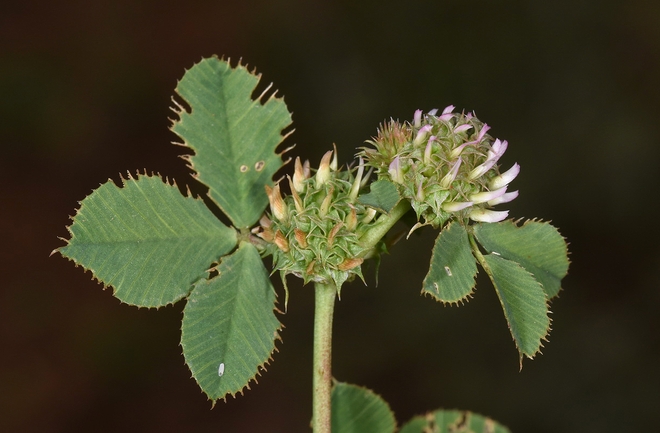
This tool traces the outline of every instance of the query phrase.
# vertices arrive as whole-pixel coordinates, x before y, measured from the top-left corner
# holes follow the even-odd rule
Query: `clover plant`
[[[271,359],[282,325],[270,274],[279,273],[285,288],[284,311],[289,300],[287,278],[290,274],[315,287],[312,431],[317,432],[504,432],[509,430],[492,420],[468,411],[438,410],[413,419],[399,428],[387,404],[372,391],[334,380],[331,373],[331,346],[333,306],[348,282],[363,278],[363,262],[375,260],[393,247],[386,235],[398,220],[407,215],[414,217],[409,234],[425,225],[439,230],[421,292],[445,304],[461,303],[472,296],[479,264],[492,281],[521,360],[534,357],[549,333],[548,303],[557,294],[569,264],[565,240],[549,222],[511,220],[501,206],[519,195],[509,187],[521,170],[518,163],[503,171],[498,163],[509,143],[489,135],[490,127],[468,112],[457,112],[452,105],[443,110],[415,111],[411,121],[389,121],[382,124],[349,165],[340,165],[336,149],[327,151],[317,166],[296,158],[282,159],[286,151],[277,152],[293,119],[284,102],[267,89],[256,98],[251,98],[261,77],[239,65],[212,56],[188,69],[175,90],[188,107],[174,99],[176,118],[170,127],[194,153],[184,156],[198,181],[208,187],[207,197],[220,208],[232,225],[223,224],[203,202],[157,175],[129,175],[120,186],[109,180],[83,200],[69,228],[70,240],[56,251],[89,271],[121,301],[139,307],[157,308],[185,299],[181,340],[185,361],[203,392],[214,402],[242,392]],[[280,172],[286,162],[292,160],[292,172]],[[272,255],[272,269],[267,269],[262,259]]]

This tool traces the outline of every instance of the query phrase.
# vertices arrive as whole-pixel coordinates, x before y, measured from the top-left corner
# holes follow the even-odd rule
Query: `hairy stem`
[[[316,282],[315,287],[316,296],[315,301],[313,370],[313,410],[312,427],[314,433],[331,433],[331,401],[332,379],[331,365],[333,309],[337,293],[337,289],[334,283],[324,284]]]

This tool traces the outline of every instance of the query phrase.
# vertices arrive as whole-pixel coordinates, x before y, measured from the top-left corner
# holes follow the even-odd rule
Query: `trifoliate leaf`
[[[239,64],[235,69],[226,61],[214,57],[203,60],[187,71],[175,90],[192,107],[189,113],[179,106],[176,110],[179,120],[173,122],[171,129],[183,139],[185,145],[193,149],[196,153],[188,159],[197,179],[209,187],[209,196],[227,215],[237,228],[250,227],[260,218],[268,202],[263,185],[272,184],[272,176],[282,167],[282,160],[275,150],[284,138],[281,134],[283,129],[291,124],[291,116],[283,100],[270,95],[262,104],[263,94],[256,99],[251,98],[260,78]]]
[[[462,301],[469,297],[475,285],[475,279],[477,272],[476,260],[472,254],[467,233],[464,227],[454,221],[443,229],[438,236],[433,249],[429,271],[423,282],[423,293],[428,293],[438,300],[448,303],[454,303]]]
[[[201,200],[182,195],[177,187],[163,182],[159,177],[139,176],[125,181],[122,189],[109,180],[83,200],[69,230],[71,237],[67,245],[57,250],[64,256],[91,271],[100,282],[114,288],[114,295],[122,301],[132,305],[147,307],[158,307],[173,303],[188,295],[194,282],[204,277],[212,263],[236,246],[236,232],[222,224],[209,210]]]
[[[531,359],[539,350],[541,346],[541,340],[545,338],[549,331],[550,325],[546,296],[539,282],[528,272],[517,263],[493,254],[484,255],[485,263],[484,268],[494,285],[502,306],[509,328],[520,354],[521,362],[523,354]]]
[[[398,433],[424,433],[428,432],[441,433],[509,433],[509,429],[496,422],[489,418],[468,411],[450,410],[437,410],[422,416],[415,417],[403,426]]]
[[[332,433],[387,433],[394,432],[396,428],[396,421],[387,403],[379,396],[372,391],[355,385],[337,382],[333,385],[332,396],[332,413]]]
[[[480,244],[490,253],[497,254],[506,259],[516,262],[532,274],[542,285],[549,299],[557,295],[560,290],[561,280],[566,276],[569,264],[567,246],[565,241],[556,228],[546,222],[532,221],[527,221],[521,226],[517,226],[511,219],[500,223],[475,224],[474,229],[475,235]]]
[[[218,275],[210,280],[201,280],[195,285],[184,310],[181,343],[185,360],[197,382],[210,399],[214,400],[241,392],[268,362],[275,349],[275,341],[281,326],[274,313],[276,297],[274,289],[258,252],[252,244],[242,242],[236,251],[222,260],[217,269]]]

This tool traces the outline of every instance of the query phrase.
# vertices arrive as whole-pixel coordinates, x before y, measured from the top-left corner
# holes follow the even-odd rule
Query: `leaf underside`
[[[450,410],[438,410],[428,413],[424,416],[419,416],[414,418],[404,425],[399,431],[399,433],[424,433],[428,432],[439,433],[510,433],[509,429],[499,424],[491,419],[468,411]]]
[[[554,227],[548,223],[536,221],[527,221],[519,228],[513,221],[509,220],[496,224],[487,223],[474,225],[474,232],[480,244],[490,253],[494,252],[505,258],[518,263],[533,275],[542,285],[549,299],[557,295],[560,290],[562,279],[566,276],[569,265],[567,245],[564,239]]]
[[[532,358],[539,350],[541,346],[541,340],[545,338],[549,331],[550,325],[546,296],[539,282],[528,272],[516,263],[493,254],[489,254],[484,256],[488,268],[486,270],[494,285],[504,312],[511,333],[522,358],[522,354]]]
[[[185,360],[197,382],[210,399],[214,400],[241,392],[268,362],[275,349],[275,341],[281,326],[274,313],[276,296],[268,274],[255,247],[248,243],[241,243],[237,251],[223,259],[217,269],[219,275],[209,280],[201,280],[195,285],[184,310],[181,343]]]
[[[272,95],[262,104],[260,97],[253,101],[252,96],[260,78],[239,64],[235,69],[226,61],[214,57],[205,59],[188,70],[178,84],[176,91],[191,107],[190,113],[179,107],[175,111],[180,118],[172,123],[171,130],[183,139],[183,144],[194,150],[195,154],[186,158],[195,172],[194,177],[209,187],[209,196],[223,211],[237,228],[250,227],[260,218],[268,202],[263,185],[272,184],[272,177],[282,166],[282,157],[274,152],[283,139],[282,130],[291,124],[291,116],[283,100]]]
[[[448,303],[454,303],[462,301],[469,297],[474,288],[477,271],[476,261],[471,251],[468,235],[464,227],[457,223],[453,222],[443,229],[438,236],[434,246],[429,270],[423,282],[423,293],[428,293],[438,300]]]
[[[379,396],[370,390],[351,384],[336,382],[332,390],[332,413],[332,433],[383,433],[394,432],[396,428],[396,421],[387,403]]]
[[[93,273],[100,282],[114,288],[114,295],[125,303],[145,307],[159,307],[178,301],[189,293],[194,282],[205,276],[212,262],[233,249],[236,244],[236,232],[221,223],[208,209],[201,200],[182,195],[177,187],[166,183],[158,176],[139,175],[137,179],[124,180],[122,189],[109,180],[83,200],[69,230],[71,237],[67,245],[58,249],[61,254]]]

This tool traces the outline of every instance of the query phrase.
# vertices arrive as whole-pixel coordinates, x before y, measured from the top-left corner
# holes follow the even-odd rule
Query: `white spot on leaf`
[[[218,370],[218,374],[220,377],[223,376],[225,368],[225,364],[220,362]]]
[[[448,276],[453,276],[453,275],[449,266],[445,266],[444,268]]]
[[[247,165],[241,165],[240,167],[240,171],[243,173],[247,172],[249,169]]]

